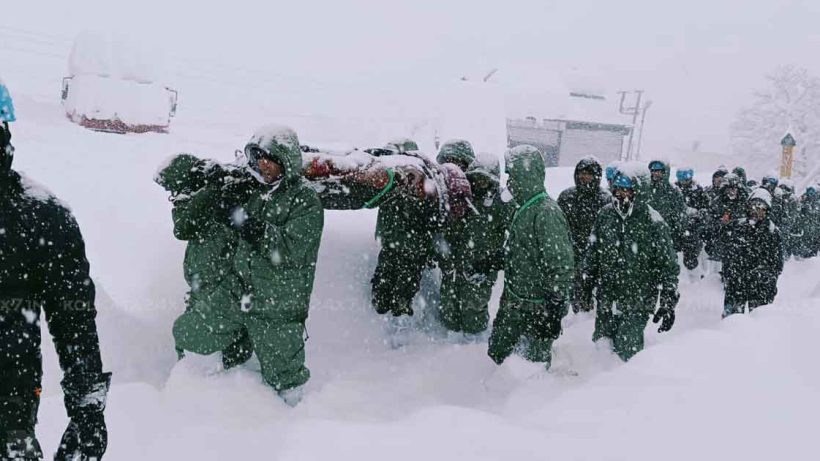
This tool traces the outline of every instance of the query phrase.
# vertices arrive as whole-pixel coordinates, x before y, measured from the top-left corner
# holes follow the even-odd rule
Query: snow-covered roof
[[[510,89],[506,92],[508,115],[512,118],[534,117],[539,120],[557,120],[612,125],[631,126],[631,117],[619,113],[619,107],[620,95],[609,92],[589,82],[579,82],[576,77],[568,79],[556,76],[539,82],[537,88],[527,88],[526,90]]]

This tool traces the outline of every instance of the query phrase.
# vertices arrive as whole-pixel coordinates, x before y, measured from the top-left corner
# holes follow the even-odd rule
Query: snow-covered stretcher
[[[308,148],[303,148],[303,174],[317,192],[325,209],[348,210],[376,207],[399,194],[419,200],[437,201],[438,220],[446,222],[463,217],[467,211],[472,199],[470,184],[464,172],[453,164],[437,164],[416,151],[395,153],[382,149],[354,150],[346,152],[321,152]]]

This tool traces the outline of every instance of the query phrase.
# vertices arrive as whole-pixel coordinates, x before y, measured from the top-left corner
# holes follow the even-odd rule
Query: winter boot
[[[699,255],[693,254],[690,252],[684,251],[684,266],[689,270],[694,270],[699,265],[698,256]]]
[[[296,407],[301,401],[303,397],[303,386],[298,386],[291,388],[278,391],[278,394],[288,406],[292,407]]]
[[[227,370],[240,365],[248,361],[252,356],[254,350],[247,332],[243,329],[240,336],[237,340],[222,351],[222,361],[224,369]]]

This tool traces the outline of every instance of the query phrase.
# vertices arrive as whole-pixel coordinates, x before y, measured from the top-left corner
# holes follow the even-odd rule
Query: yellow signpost
[[[780,175],[781,179],[790,178],[792,173],[793,161],[794,161],[793,152],[796,142],[793,136],[788,132],[785,137],[781,141],[782,151],[782,155],[780,171]]]

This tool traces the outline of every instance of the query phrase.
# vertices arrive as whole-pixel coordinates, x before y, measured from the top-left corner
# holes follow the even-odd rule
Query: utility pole
[[[637,147],[635,156],[635,160],[639,160],[640,156],[642,141],[642,137],[644,130],[645,121],[646,115],[647,110],[652,106],[652,100],[646,102],[641,110],[642,116],[640,126],[640,130],[638,139],[637,143]]]
[[[637,119],[640,112],[642,95],[645,90],[634,90],[632,91],[620,91],[618,92],[621,96],[619,107],[619,113],[626,115],[633,115],[632,126],[630,132],[625,160],[632,160],[632,154],[634,133],[637,125]],[[630,107],[624,107],[624,103],[626,98],[627,93],[635,93],[636,95],[635,105]]]

